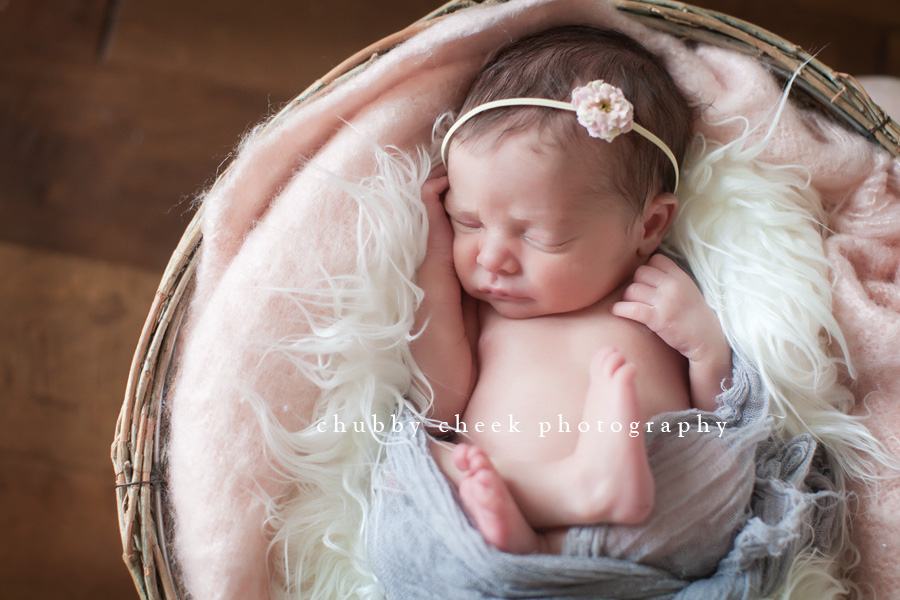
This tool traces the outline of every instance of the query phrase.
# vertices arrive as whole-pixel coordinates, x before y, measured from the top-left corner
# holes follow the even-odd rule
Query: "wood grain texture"
[[[6,2],[0,10],[0,185],[0,239],[161,270],[188,220],[193,200],[207,187],[246,131],[348,55],[427,13],[439,3],[422,0],[392,0],[385,2],[308,3],[279,0],[211,2],[69,0],[56,7],[44,2]],[[816,52],[832,68],[855,74],[900,74],[900,20],[891,0],[864,0],[856,2],[797,0],[700,0],[698,4],[753,22]]]
[[[335,4],[275,2],[163,2],[125,2],[117,12],[115,25],[105,24],[107,2],[73,2],[68,11],[53,12],[42,3],[9,2],[0,17],[0,136],[0,238],[22,244],[162,269],[187,222],[194,198],[211,182],[244,133],[349,54],[425,14],[433,3],[420,0]]]
[[[0,548],[0,587],[5,598],[114,598],[133,592],[133,584],[122,564],[113,490],[114,480],[107,456],[134,345],[159,279],[155,272],[0,242],[0,426],[0,528],[3,532]]]

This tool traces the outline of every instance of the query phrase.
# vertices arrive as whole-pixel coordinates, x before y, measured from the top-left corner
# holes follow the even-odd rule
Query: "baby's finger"
[[[691,287],[695,286],[693,279],[680,267],[674,261],[668,257],[660,254],[655,254],[650,260],[647,265],[658,270],[664,277],[678,285]]]
[[[656,304],[659,299],[659,293],[657,287],[643,283],[636,282],[631,284],[624,290],[622,300],[629,302],[638,302],[650,305]]]
[[[655,310],[650,305],[639,302],[620,301],[613,304],[610,311],[614,316],[624,318],[641,323],[653,330],[654,328],[652,324],[655,319]]]
[[[638,283],[653,287],[659,287],[665,281],[667,277],[666,273],[652,265],[646,264],[638,267],[633,276],[633,282]]]
[[[423,194],[431,194],[435,196],[439,196],[449,187],[449,181],[448,176],[444,175],[438,177],[429,179],[424,183],[422,188]]]
[[[657,253],[652,256],[651,257],[647,264],[659,270],[668,275],[674,276],[678,273],[683,273],[682,269],[670,258],[662,254]]]

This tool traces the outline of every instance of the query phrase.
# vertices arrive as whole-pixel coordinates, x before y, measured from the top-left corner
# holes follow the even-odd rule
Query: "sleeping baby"
[[[457,491],[467,514],[487,543],[509,554],[564,554],[570,527],[578,525],[632,525],[642,523],[654,509],[655,488],[643,432],[656,415],[692,408],[710,412],[732,373],[732,353],[716,317],[689,276],[657,250],[676,212],[679,165],[691,133],[692,109],[657,57],[622,33],[569,26],[534,35],[503,48],[478,75],[441,149],[446,172],[437,170],[422,189],[430,226],[426,257],[417,275],[425,296],[416,320],[422,332],[412,345],[413,355],[434,391],[429,417],[437,423],[460,424],[455,438],[430,441],[433,458]]]

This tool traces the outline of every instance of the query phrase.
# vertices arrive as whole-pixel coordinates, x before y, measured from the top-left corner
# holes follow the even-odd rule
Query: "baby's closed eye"
[[[533,247],[539,250],[547,252],[558,252],[564,250],[575,239],[557,234],[537,232],[529,232],[523,236],[526,242]]]
[[[483,224],[476,218],[472,216],[464,214],[447,214],[454,228],[455,229],[461,231],[474,231],[483,227]]]

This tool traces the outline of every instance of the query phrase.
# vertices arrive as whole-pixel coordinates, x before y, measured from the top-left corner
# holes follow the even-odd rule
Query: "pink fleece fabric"
[[[321,266],[334,275],[351,271],[355,263],[356,204],[322,182],[318,167],[350,177],[370,174],[374,165],[367,147],[373,141],[409,149],[429,143],[433,120],[443,111],[456,108],[486,54],[514,38],[552,26],[573,23],[617,27],[664,56],[679,84],[706,106],[704,117],[709,122],[740,113],[755,122],[767,119],[781,89],[753,59],[710,47],[689,48],[672,37],[640,27],[597,0],[519,0],[496,6],[467,9],[440,20],[359,73],[286,114],[273,126],[247,139],[229,170],[205,198],[202,256],[179,351],[177,379],[171,403],[170,484],[177,529],[177,556],[188,589],[196,599],[268,597],[270,567],[263,521],[265,497],[277,497],[285,488],[267,462],[257,417],[246,399],[250,393],[261,398],[289,430],[303,426],[317,398],[317,390],[281,357],[264,354],[267,341],[278,339],[287,327],[303,327],[298,308],[269,290],[280,287],[301,287],[319,278]],[[900,420],[900,355],[897,351],[900,329],[900,166],[860,136],[820,118],[789,109],[763,159],[806,165],[830,209],[834,234],[827,242],[837,275],[837,314],[848,335],[859,374],[859,393],[874,414],[873,430],[898,452],[892,430]],[[856,520],[856,534],[864,556],[863,577],[879,590],[898,590],[897,538],[890,535],[900,513],[900,490],[892,482],[862,501],[867,512]],[[725,139],[736,130],[700,124],[713,139]]]
[[[826,242],[827,253],[834,266],[836,277],[835,313],[846,335],[858,373],[855,414],[868,416],[867,423],[874,434],[888,446],[894,456],[900,456],[900,297],[900,204],[896,201],[900,192],[900,164],[880,156],[878,163],[856,188],[848,191],[843,203],[832,214],[831,225],[835,232]],[[881,482],[855,483],[853,488],[859,495],[859,514],[853,522],[854,538],[863,558],[856,577],[860,583],[871,588],[877,598],[892,598],[900,588],[900,570],[897,558],[900,554],[900,538],[897,534],[900,511],[900,481],[892,478]],[[881,468],[882,475],[891,475]]]

